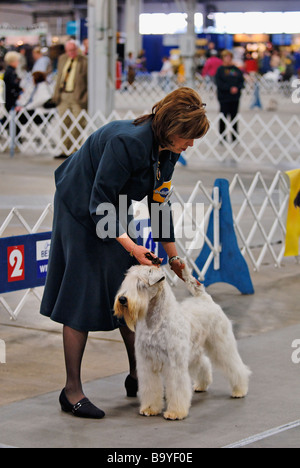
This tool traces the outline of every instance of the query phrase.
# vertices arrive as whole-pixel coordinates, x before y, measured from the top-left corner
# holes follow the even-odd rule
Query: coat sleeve
[[[79,87],[78,94],[78,102],[82,108],[87,109],[88,103],[88,61],[85,56],[81,56],[80,59],[80,71],[78,83]]]
[[[119,198],[122,189],[129,180],[132,173],[140,167],[146,154],[146,148],[141,142],[133,138],[123,137],[118,136],[111,139],[106,143],[96,175],[92,190],[90,202],[90,214],[96,225],[97,234],[102,240],[107,241],[114,239],[127,231],[127,225],[121,223],[119,212],[127,210],[127,201],[123,197]]]
[[[62,74],[64,66],[66,63],[66,55],[64,54],[60,56],[58,60],[57,73],[57,78],[55,87],[53,95],[53,99],[56,103],[58,106],[60,103],[60,87],[62,78]]]

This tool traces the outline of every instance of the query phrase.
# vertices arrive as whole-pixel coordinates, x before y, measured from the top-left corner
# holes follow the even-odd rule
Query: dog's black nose
[[[127,298],[124,296],[120,296],[119,299],[120,304],[124,306],[127,304]]]

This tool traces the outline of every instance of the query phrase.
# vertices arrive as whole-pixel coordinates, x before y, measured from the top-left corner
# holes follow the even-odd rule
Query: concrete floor
[[[148,419],[138,415],[138,400],[125,398],[124,382],[128,368],[126,353],[118,331],[91,334],[84,359],[83,377],[86,395],[106,412],[106,419],[99,421],[86,421],[61,413],[58,403],[58,396],[64,384],[64,367],[60,326],[39,315],[39,302],[32,296],[14,323],[0,305],[0,338],[6,342],[7,363],[0,365],[0,446],[35,448],[44,447],[155,448],[179,449],[236,446],[273,448],[277,447],[300,448],[300,425],[299,364],[292,362],[293,340],[300,340],[299,266],[293,259],[286,259],[282,268],[278,269],[271,265],[264,265],[259,273],[250,271],[256,294],[252,296],[243,296],[231,286],[222,284],[213,285],[207,289],[233,322],[241,355],[252,371],[249,395],[243,400],[230,400],[228,385],[219,371],[215,371],[213,384],[206,394],[195,394],[189,417],[185,421],[175,422],[165,421],[161,416]],[[5,214],[12,206],[21,205],[37,209],[52,201],[54,192],[53,173],[58,164],[49,156],[31,156],[18,154],[11,160],[7,154],[0,154],[0,225]],[[175,185],[184,191],[193,186],[196,178],[205,181],[209,187],[222,170],[222,177],[231,177],[234,171],[250,177],[258,168],[252,167],[218,167],[204,165],[197,175],[192,167],[176,169]],[[178,300],[188,295],[182,284],[175,290]],[[12,305],[18,302],[19,292],[9,296]],[[258,169],[268,176],[276,170],[268,168]],[[7,235],[17,233],[18,228],[16,224]]]

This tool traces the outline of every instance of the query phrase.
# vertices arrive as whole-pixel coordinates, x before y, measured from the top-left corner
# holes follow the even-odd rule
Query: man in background
[[[80,53],[77,45],[74,40],[69,40],[65,46],[65,54],[59,57],[58,66],[58,73],[56,86],[53,98],[56,103],[60,117],[64,118],[63,123],[69,130],[73,124],[75,119],[79,116],[82,111],[87,109],[88,99],[88,63],[87,58]],[[81,133],[76,126],[84,128],[86,123],[84,118],[81,118],[69,135],[62,127],[62,153],[54,158],[64,159],[68,157],[71,153],[79,148],[81,142],[77,141]],[[72,115],[65,115],[68,110]],[[74,146],[75,140],[78,143]]]

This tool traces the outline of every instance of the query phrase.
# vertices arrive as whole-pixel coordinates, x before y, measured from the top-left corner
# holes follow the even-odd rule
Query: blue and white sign
[[[47,273],[48,264],[51,241],[51,232],[37,234],[11,237],[0,239],[0,293],[4,293],[44,286]]]
[[[45,239],[47,240],[37,241],[36,244],[36,250],[37,272],[37,277],[40,278],[46,278],[47,274],[49,256],[51,243],[51,239]]]

